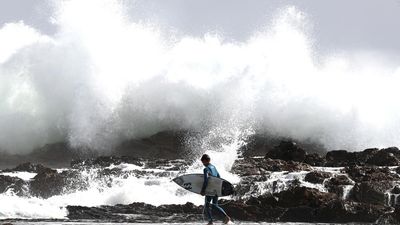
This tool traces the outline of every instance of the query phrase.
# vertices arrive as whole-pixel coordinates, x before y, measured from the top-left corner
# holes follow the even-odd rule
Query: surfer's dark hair
[[[201,158],[201,161],[208,160],[210,160],[210,156],[207,154],[203,154]]]

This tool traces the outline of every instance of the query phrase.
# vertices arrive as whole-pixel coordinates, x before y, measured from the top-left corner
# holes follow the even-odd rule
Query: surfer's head
[[[204,166],[207,166],[210,162],[210,156],[206,154],[203,154],[201,158],[201,160]]]

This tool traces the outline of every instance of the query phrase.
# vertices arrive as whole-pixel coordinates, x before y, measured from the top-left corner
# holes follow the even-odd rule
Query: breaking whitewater
[[[146,20],[132,20],[126,13],[126,4],[122,1],[53,1],[54,12],[50,19],[57,30],[52,34],[45,34],[21,21],[2,25],[0,31],[0,220],[14,224],[49,224],[136,223],[202,223],[204,198],[181,189],[170,180],[179,175],[199,172],[203,169],[198,157],[204,153],[209,153],[222,176],[236,186],[236,195],[221,199],[221,205],[235,221],[243,224],[301,222],[400,224],[400,209],[397,205],[400,191],[400,151],[395,146],[400,146],[400,106],[399,97],[400,67],[382,53],[367,50],[318,53],[320,47],[312,37],[311,20],[293,6],[278,10],[273,20],[258,28],[247,40],[239,42],[226,39],[216,31],[200,37],[189,36]]]

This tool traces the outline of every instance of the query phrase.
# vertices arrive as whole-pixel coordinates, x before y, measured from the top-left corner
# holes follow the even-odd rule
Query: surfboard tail
[[[223,181],[222,184],[222,192],[221,190],[222,196],[226,196],[234,194],[234,189],[233,185],[226,181]]]

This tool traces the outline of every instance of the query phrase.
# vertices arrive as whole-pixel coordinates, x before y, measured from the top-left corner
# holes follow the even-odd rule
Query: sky
[[[338,0],[332,1],[310,0],[284,1],[270,0],[251,0],[247,1],[231,0],[204,0],[200,1],[194,0],[143,0],[129,1],[125,0],[128,10],[128,15],[132,21],[141,21],[152,22],[168,28],[184,35],[201,36],[208,32],[215,32],[221,34],[227,39],[235,41],[244,41],[259,28],[267,25],[280,8],[293,5],[306,14],[310,22],[310,33],[315,42],[315,47],[321,51],[350,50],[374,50],[384,52],[390,55],[400,56],[400,0]],[[28,0],[1,0],[0,5],[0,26],[9,22],[21,21],[47,34],[53,34],[57,29],[51,22],[51,16],[53,12],[52,1]]]

